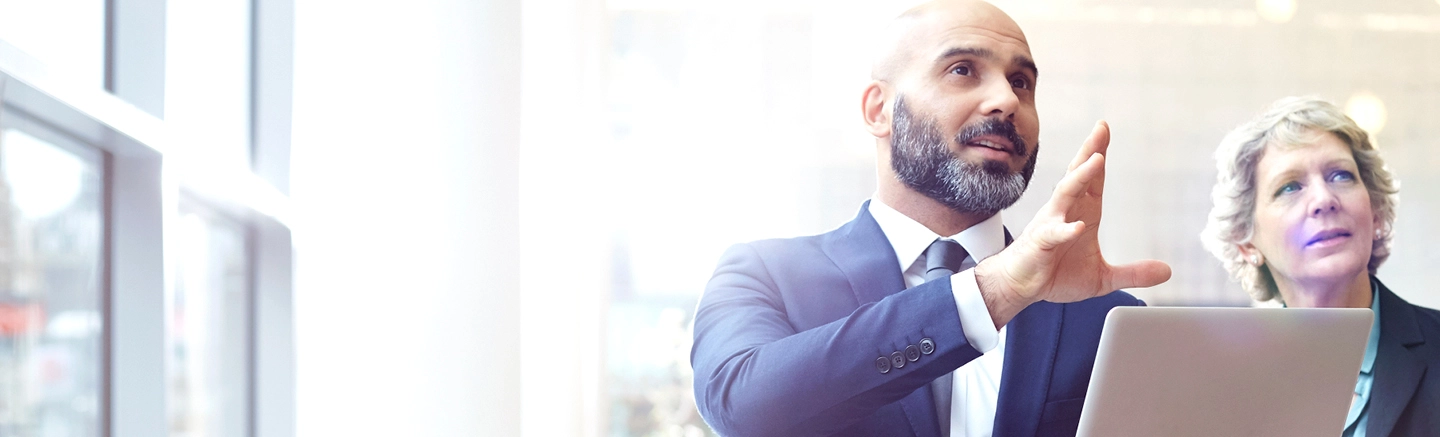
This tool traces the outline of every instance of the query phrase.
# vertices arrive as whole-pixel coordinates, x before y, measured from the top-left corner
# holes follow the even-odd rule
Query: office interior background
[[[915,1],[433,0],[398,2],[309,0],[0,0],[0,256],[0,436],[200,436],[455,435],[697,436],[711,433],[694,411],[688,356],[692,311],[722,249],[738,241],[824,232],[851,218],[874,189],[874,143],[861,128],[858,106],[877,30]],[[1402,187],[1395,250],[1379,276],[1397,293],[1417,304],[1440,308],[1440,293],[1427,284],[1440,234],[1425,224],[1439,206],[1440,0],[1236,0],[996,0],[1025,30],[1042,73],[1037,90],[1043,149],[1029,193],[1003,215],[1010,229],[1023,229],[1094,122],[1105,118],[1113,128],[1102,246],[1112,260],[1162,259],[1175,269],[1171,282],[1135,293],[1154,305],[1251,305],[1199,241],[1215,171],[1211,154],[1223,135],[1279,97],[1306,93],[1336,101],[1373,134]]]

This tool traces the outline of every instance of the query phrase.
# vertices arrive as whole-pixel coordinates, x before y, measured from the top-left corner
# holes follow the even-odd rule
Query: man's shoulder
[[[804,253],[805,254],[812,254],[823,249],[828,242],[845,237],[855,223],[853,220],[828,231],[816,234],[786,237],[760,239],[736,244],[731,247],[730,251],[742,250],[754,253],[763,257],[780,256]]]
[[[834,229],[818,234],[791,237],[762,239],[732,245],[721,257],[716,275],[734,272],[763,276],[773,280],[788,283],[808,283],[835,277],[848,266],[853,269],[874,264],[882,253],[892,253],[886,244],[883,234],[857,229],[857,220],[852,220]],[[878,261],[891,266],[895,261]]]
[[[817,247],[821,245],[821,240],[825,238],[828,233],[786,237],[769,238],[750,241],[742,244],[751,246],[759,250],[781,250],[798,247]]]
[[[732,245],[726,253],[730,256],[752,256],[771,261],[780,261],[797,257],[812,256],[823,253],[823,246],[826,239],[833,238],[829,235],[835,231],[820,234],[755,240]]]

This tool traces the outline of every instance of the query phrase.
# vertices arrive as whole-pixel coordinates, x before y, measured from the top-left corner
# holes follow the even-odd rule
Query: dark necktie
[[[957,272],[968,254],[957,242],[937,238],[926,250],[926,269],[924,275],[925,282],[949,277]]]
[[[968,255],[966,251],[956,242],[937,238],[926,250],[925,255],[926,259],[925,282],[937,280],[947,280],[958,271],[961,265]],[[935,403],[942,436],[950,436],[952,372],[943,375],[931,383],[932,397]]]

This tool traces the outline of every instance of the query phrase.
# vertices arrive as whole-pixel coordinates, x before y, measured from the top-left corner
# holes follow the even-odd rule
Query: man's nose
[[[1008,119],[1013,118],[1019,106],[1019,98],[1007,79],[1001,78],[997,80],[989,80],[983,90],[985,99],[982,103],[980,110],[987,117],[999,116]]]

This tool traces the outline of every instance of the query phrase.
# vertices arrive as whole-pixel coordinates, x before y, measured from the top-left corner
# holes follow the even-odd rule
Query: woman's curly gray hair
[[[1388,257],[1393,234],[1398,187],[1366,132],[1332,103],[1313,97],[1287,97],[1275,102],[1257,118],[1234,129],[1221,142],[1215,153],[1218,171],[1217,180],[1212,192],[1213,208],[1201,237],[1205,247],[1220,260],[1226,269],[1254,299],[1261,301],[1282,300],[1268,266],[1253,266],[1245,261],[1239,247],[1250,241],[1253,235],[1256,197],[1256,167],[1267,148],[1273,144],[1296,145],[1313,144],[1322,133],[1331,133],[1348,145],[1357,164],[1360,177],[1368,192],[1373,213],[1381,224],[1379,239],[1374,239],[1368,270],[1372,275]]]

